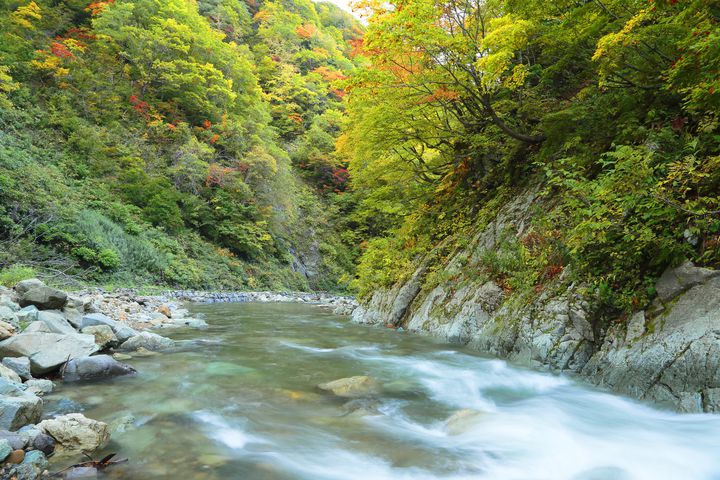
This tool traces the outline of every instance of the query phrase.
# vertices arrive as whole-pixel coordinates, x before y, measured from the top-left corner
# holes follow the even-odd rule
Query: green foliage
[[[28,279],[35,278],[36,274],[35,270],[33,268],[20,264],[16,264],[0,270],[0,285],[10,288],[19,282]]]

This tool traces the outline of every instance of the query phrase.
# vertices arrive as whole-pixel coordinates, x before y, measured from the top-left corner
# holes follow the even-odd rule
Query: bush
[[[36,273],[34,269],[30,267],[19,264],[17,264],[0,271],[0,285],[7,287],[11,287],[21,281],[36,277]]]

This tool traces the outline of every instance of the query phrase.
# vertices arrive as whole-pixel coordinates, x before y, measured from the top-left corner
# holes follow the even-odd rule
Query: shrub
[[[37,275],[33,268],[19,264],[17,264],[0,271],[0,285],[7,287],[11,287],[23,280],[33,278]]]

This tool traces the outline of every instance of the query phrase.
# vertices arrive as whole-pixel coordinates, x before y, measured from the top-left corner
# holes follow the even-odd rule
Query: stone
[[[68,321],[77,329],[82,328],[82,318],[85,313],[87,302],[84,298],[69,296],[66,304],[63,310],[63,313]]]
[[[42,400],[31,393],[24,391],[20,385],[0,377],[0,429],[11,430],[16,430],[25,425],[31,423],[36,423],[40,418],[42,414]]]
[[[124,361],[131,360],[133,357],[130,355],[118,352],[112,354],[112,357],[116,360],[121,362]]]
[[[28,427],[26,426],[16,432],[12,432],[5,430],[0,431],[0,441],[6,441],[10,447],[10,451],[21,449],[21,450],[25,448],[28,443],[28,436],[22,430]]]
[[[45,455],[49,455],[54,452],[56,445],[55,440],[50,435],[41,432],[37,435],[36,435],[32,442],[32,446],[37,450],[42,451]]]
[[[52,381],[45,379],[30,379],[25,382],[27,389],[25,390],[38,396],[43,396],[52,392],[54,388],[54,385]]]
[[[56,440],[56,451],[67,453],[90,453],[105,445],[109,438],[108,424],[87,418],[83,415],[78,413],[74,413],[42,421],[36,426]]]
[[[715,277],[720,276],[720,270],[714,270],[705,268],[697,267],[689,260],[677,267],[667,269],[656,283],[656,290],[659,298],[664,304],[676,297],[681,293],[689,289],[694,286],[700,285]]]
[[[84,334],[64,335],[55,333],[37,332],[25,332],[0,342],[0,356],[22,356],[29,357],[31,364],[31,370],[33,374],[41,375],[57,369],[69,359],[84,357],[96,352],[99,348],[96,344],[93,336]]]
[[[0,340],[6,339],[14,335],[16,330],[12,324],[5,321],[0,321]]]
[[[41,478],[47,478],[43,475],[48,466],[48,462],[44,454],[39,451],[35,450],[26,453],[23,455],[23,459],[19,464],[12,467],[9,472],[9,478],[16,480],[38,480]]]
[[[38,314],[38,321],[46,324],[50,332],[55,333],[71,335],[77,333],[74,327],[67,321],[62,312],[58,311],[40,311]]]
[[[39,321],[35,321],[28,324],[22,332],[25,333],[41,332],[48,333],[53,333],[50,329],[46,323]]]
[[[63,369],[63,380],[68,382],[77,381],[81,381],[96,380],[116,376],[132,374],[137,373],[134,368],[126,364],[120,363],[111,356],[107,355],[98,355],[94,356],[81,358],[70,360]]]
[[[154,356],[159,355],[159,353],[154,351],[151,351],[143,347],[139,347],[134,353],[135,356],[144,357]]]
[[[479,420],[485,415],[484,412],[472,409],[461,409],[450,416],[445,423],[445,429],[449,435],[458,435],[466,432]]]
[[[25,454],[24,450],[20,449],[19,449],[12,451],[8,457],[6,457],[6,463],[11,464],[17,464],[21,463],[24,459],[25,458]]]
[[[11,325],[15,326],[19,324],[19,320],[17,316],[16,312],[7,306],[0,306],[0,321],[11,324]]]
[[[337,396],[347,398],[351,398],[374,395],[380,392],[380,385],[374,378],[367,376],[352,376],[354,377],[344,378],[325,383],[319,384],[318,388],[324,391],[330,392]]]
[[[74,467],[69,470],[65,472],[62,478],[65,480],[93,480],[98,478],[98,472],[96,468],[92,467]]]
[[[118,322],[107,316],[101,313],[91,313],[83,316],[82,319],[81,328],[90,327],[88,326],[106,325],[112,328],[116,326]]]
[[[67,294],[60,290],[50,287],[46,285],[38,279],[32,279],[18,282],[14,288],[18,296],[18,302],[21,307],[25,307],[29,305],[33,305],[42,310],[62,309],[67,301]]]
[[[0,377],[19,384],[22,383],[21,377],[13,370],[2,364],[0,364]]]
[[[138,331],[126,325],[118,323],[113,329],[117,339],[119,343],[123,343],[133,337],[139,335]]]
[[[13,451],[14,450],[11,445],[9,441],[5,439],[0,439],[0,462],[4,461]]]
[[[45,453],[37,449],[25,453],[25,456],[22,462],[24,464],[32,465],[36,466],[39,472],[44,471],[48,466],[48,462],[45,456]]]
[[[126,350],[137,350],[140,348],[144,348],[150,351],[160,351],[172,348],[175,344],[173,340],[161,336],[147,331],[143,331],[137,335],[132,337],[121,344],[120,348]]]
[[[158,307],[157,311],[167,318],[172,318],[172,312],[169,306],[164,304],[159,307]]]
[[[23,380],[28,380],[32,378],[30,368],[30,359],[27,357],[6,357],[2,359],[2,365],[12,370]]]
[[[92,335],[94,336],[96,344],[102,349],[106,349],[110,347],[118,344],[118,339],[110,326],[106,325],[97,325],[93,326],[89,326],[82,329],[82,333]]]
[[[23,322],[28,323],[32,322],[37,321],[39,311],[37,307],[33,305],[28,306],[23,308],[16,312],[17,317],[19,322]]]

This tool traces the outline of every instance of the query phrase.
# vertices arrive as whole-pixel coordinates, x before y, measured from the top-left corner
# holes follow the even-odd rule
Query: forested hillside
[[[458,272],[443,270],[445,263],[487,225],[501,207],[527,190],[539,194],[532,220],[521,237],[509,231],[503,243],[458,263],[466,276],[488,276],[508,294],[538,295],[549,282],[563,274],[567,281],[585,285],[601,305],[616,313],[644,308],[656,294],[652,285],[665,268],[686,258],[702,266],[720,265],[720,3],[706,0],[601,0],[583,1],[507,0],[467,1],[402,0],[363,2],[369,12],[367,32],[360,48],[369,61],[349,81],[349,126],[339,142],[339,152],[350,161],[351,180],[360,198],[358,213],[367,242],[355,284],[365,300],[377,289],[408,280],[423,258],[426,291]]]
[[[356,20],[333,5],[302,0],[136,0],[82,1],[0,1],[0,270],[6,284],[35,273],[62,283],[76,281],[123,285],[156,284],[196,288],[252,288],[337,289],[352,267],[354,245],[344,241],[336,228],[350,202],[343,195],[349,175],[334,155],[335,139],[343,123],[343,89],[337,84],[353,69],[352,44],[362,33]]]

